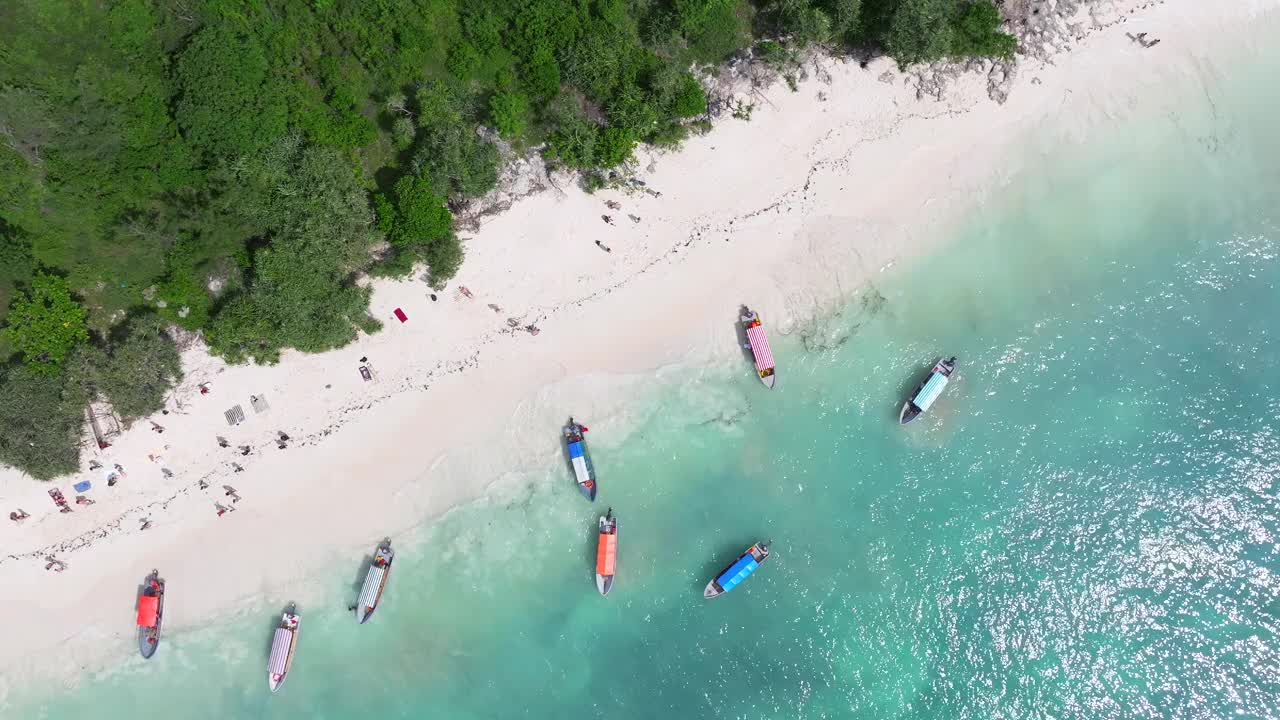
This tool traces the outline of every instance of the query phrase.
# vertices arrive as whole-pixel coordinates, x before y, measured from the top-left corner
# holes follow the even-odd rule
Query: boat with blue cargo
[[[772,389],[776,382],[776,372],[775,363],[759,314],[743,306],[740,320],[743,325],[747,339],[745,347],[751,351],[754,361],[758,377],[766,387]]]
[[[296,613],[296,604],[290,603],[282,615],[281,620],[275,630],[268,663],[268,681],[271,692],[276,692],[283,684],[293,662],[300,625],[300,616]]]
[[[947,386],[956,366],[956,357],[939,360],[933,368],[928,376],[904,403],[901,410],[899,420],[902,425],[910,423],[924,413],[931,407]]]
[[[732,590],[757,570],[770,555],[769,546],[764,542],[759,542],[749,548],[733,563],[727,567],[715,578],[708,583],[704,591],[704,598],[709,599],[718,597]]]
[[[356,604],[350,609],[354,610],[358,623],[363,624],[369,620],[376,609],[385,590],[388,580],[394,556],[390,540],[385,540],[377,546]]]
[[[591,501],[595,500],[598,488],[595,471],[585,444],[584,436],[588,428],[578,423],[571,417],[568,423],[563,429],[563,435],[575,480],[582,495]]]

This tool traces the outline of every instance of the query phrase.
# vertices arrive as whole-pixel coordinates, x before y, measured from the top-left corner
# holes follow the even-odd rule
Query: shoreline
[[[1203,21],[1213,17],[1222,28],[1243,26],[1271,2],[1232,8],[1237,17],[1172,0],[1144,11],[1142,28],[1166,39],[1159,49],[1142,50],[1125,38],[1123,23],[1096,33],[1050,66],[1027,60],[1005,105],[988,100],[986,75],[961,75],[943,100],[919,100],[901,72],[892,86],[877,79],[888,67],[833,64],[830,83],[807,80],[796,94],[775,85],[750,122],[727,121],[649,164],[635,193],[548,192],[522,200],[467,241],[468,263],[436,303],[418,282],[377,282],[371,309],[387,326],[337,352],[310,357],[291,352],[276,367],[229,367],[194,350],[183,354],[187,378],[174,391],[161,436],[140,422],[99,459],[107,467],[121,462],[129,476],[109,491],[98,470],[44,485],[5,470],[0,475],[2,501],[33,513],[24,525],[0,529],[0,602],[13,617],[49,613],[78,619],[75,628],[23,627],[12,632],[0,661],[10,688],[46,674],[56,664],[94,670],[116,660],[129,637],[133,587],[155,566],[184,596],[166,621],[167,632],[181,631],[232,611],[241,599],[301,585],[319,568],[367,551],[375,537],[410,531],[498,487],[513,465],[555,460],[557,429],[570,410],[598,428],[597,443],[626,432],[618,408],[659,367],[695,368],[739,357],[730,330],[740,302],[759,306],[772,332],[793,333],[810,317],[846,302],[881,271],[933,251],[963,214],[982,204],[1021,170],[1019,151],[1049,124],[1062,142],[1081,142],[1101,124],[1126,120],[1169,85],[1197,72],[1211,45]],[[43,494],[91,478],[97,504],[60,516]],[[55,551],[70,567],[58,575],[43,571],[42,554],[80,536],[94,541],[84,549]],[[223,518],[214,514],[223,483],[232,483],[246,500]],[[285,577],[259,561],[264,547],[298,559]],[[1142,59],[1133,76],[1100,81],[1089,74]],[[230,428],[221,415],[232,404],[242,405],[247,421]],[[369,357],[377,379],[365,384],[356,373],[360,357]],[[506,326],[507,317],[541,328],[537,337]],[[249,395],[265,396],[270,409],[255,414]],[[473,459],[480,442],[504,452]],[[277,450],[273,436],[287,431],[289,449]],[[456,465],[466,469],[466,479],[438,472]],[[390,316],[400,306],[409,314],[405,325]],[[233,452],[244,443],[253,447],[247,458]],[[217,435],[227,436],[232,449],[218,448]]]

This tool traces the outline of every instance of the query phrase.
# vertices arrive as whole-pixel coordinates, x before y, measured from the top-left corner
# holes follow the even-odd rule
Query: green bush
[[[57,374],[68,354],[78,345],[88,340],[85,308],[72,297],[70,288],[64,278],[39,272],[32,280],[30,289],[15,296],[7,317],[8,326],[4,331],[8,342],[14,351],[22,354],[25,363],[35,371],[47,374]]]
[[[174,383],[181,379],[182,373],[180,356],[176,346],[165,330],[165,322],[156,315],[147,314],[133,318],[117,333],[118,337],[111,342],[105,360],[95,371],[96,388],[109,402],[122,419],[127,422],[156,413],[163,409],[166,395]]]
[[[378,198],[379,228],[383,230],[392,244],[400,246],[432,244],[450,236],[452,231],[452,218],[443,198],[434,193],[429,180],[418,176],[406,175],[396,182],[391,199],[384,196]]]
[[[594,160],[601,167],[613,167],[630,160],[636,143],[636,136],[633,130],[627,128],[609,127],[599,134],[594,151]]]
[[[678,85],[675,90],[671,100],[670,112],[677,118],[692,118],[706,114],[708,109],[706,93],[702,86],[692,75],[686,73],[681,75]]]
[[[27,367],[11,368],[0,377],[0,429],[0,462],[16,467],[38,479],[45,480],[77,471],[79,467],[79,443],[85,423],[85,405],[80,402],[84,398],[78,393],[68,393],[65,377],[60,373],[47,373]]]
[[[955,26],[951,50],[951,55],[963,57],[992,57],[1006,59],[1012,59],[1017,47],[1016,37],[1000,31],[1002,19],[998,10],[991,0],[975,0],[962,9]]]
[[[287,112],[280,86],[273,79],[266,55],[256,38],[233,29],[226,23],[216,23],[200,30],[178,57],[175,72],[178,93],[175,116],[186,137],[197,147],[214,156],[232,158],[253,152],[284,135],[286,131]]]
[[[527,127],[529,108],[528,98],[519,92],[504,91],[496,92],[491,99],[489,108],[491,120],[502,137],[512,139],[523,136]]]

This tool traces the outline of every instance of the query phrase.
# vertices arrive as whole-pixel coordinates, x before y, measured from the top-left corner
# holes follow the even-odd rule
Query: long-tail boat
[[[611,589],[614,581],[617,547],[617,522],[610,507],[605,516],[599,517],[599,534],[597,552],[596,575],[596,586],[602,596],[607,596]]]
[[[746,550],[742,555],[708,583],[704,591],[704,599],[716,598],[730,591],[752,574],[770,555],[770,551],[766,542],[758,542]]]
[[[353,608],[358,623],[363,624],[367,622],[374,613],[386,587],[388,581],[394,554],[390,540],[385,540],[377,546],[372,563],[369,568],[357,601]]]
[[[948,359],[939,360],[927,377],[904,403],[901,410],[899,420],[901,424],[905,425],[916,419],[930,408],[946,387],[956,365],[956,358],[952,357]]]
[[[273,642],[268,661],[268,681],[271,692],[276,692],[283,684],[293,662],[300,626],[300,618],[296,611],[296,605],[291,603],[282,615],[281,620],[274,633]]]
[[[165,581],[159,577],[157,569],[146,577],[138,597],[136,623],[137,621],[139,651],[143,658],[150,659],[159,647],[164,611]]]
[[[568,423],[563,429],[563,435],[567,448],[571,466],[580,491],[589,501],[594,501],[598,490],[595,471],[585,444],[584,435],[589,429],[570,418]]]
[[[744,326],[748,342],[745,346],[752,352],[758,377],[766,387],[773,388],[776,381],[776,374],[775,363],[761,322],[758,313],[750,310],[744,306],[742,315],[740,319]]]

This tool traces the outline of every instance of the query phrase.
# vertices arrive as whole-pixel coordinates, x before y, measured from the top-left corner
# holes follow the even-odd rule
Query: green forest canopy
[[[287,347],[313,353],[339,347],[377,326],[356,278],[363,272],[400,277],[425,262],[436,285],[449,279],[464,259],[447,203],[482,196],[495,186],[501,154],[476,128],[490,126],[519,149],[543,145],[548,162],[590,173],[627,161],[637,143],[678,144],[708,107],[693,70],[714,66],[759,41],[796,50],[812,43],[885,52],[904,62],[979,55],[1009,57],[1015,49],[991,0],[9,0],[0,8],[0,203],[0,393],[60,430],[42,444],[0,442],[0,459],[44,478],[73,469],[77,455],[69,449],[85,401],[99,397],[117,400],[126,419],[154,411],[178,371],[164,324],[203,332],[212,350],[233,361],[274,362]],[[133,382],[115,356],[146,365]],[[12,430],[12,412],[0,418],[0,435],[18,437]]]

